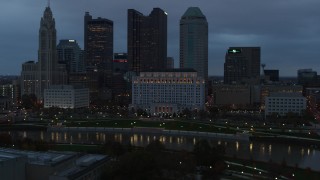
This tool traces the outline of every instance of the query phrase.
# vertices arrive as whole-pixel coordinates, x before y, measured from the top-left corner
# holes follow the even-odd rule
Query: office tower
[[[85,72],[84,59],[84,53],[80,48],[76,40],[60,40],[59,44],[57,45],[58,61],[59,63],[66,64],[67,71],[68,73]]]
[[[128,9],[128,39],[127,43],[128,57],[128,61],[130,70],[138,73],[142,71],[153,69],[166,69],[167,47],[167,13],[159,8],[154,8],[149,16],[145,16],[141,13],[133,9]]]
[[[260,47],[230,47],[227,51],[225,58],[224,69],[224,83],[227,84],[259,84],[260,80]]]
[[[119,73],[123,74],[127,72],[128,70],[128,66],[127,53],[114,53],[113,66],[113,72],[115,73]]]
[[[85,61],[86,71],[89,78],[93,80],[89,88],[91,93],[98,93],[102,94],[105,88],[109,88],[112,87],[113,55],[113,21],[103,18],[99,17],[96,19],[92,19],[92,17],[87,11],[84,18],[84,36],[85,45],[84,43],[85,51]]]
[[[123,103],[125,98],[127,102],[127,104],[129,103],[128,101],[129,99],[127,95],[129,94],[130,87],[128,86],[128,82],[124,79],[124,75],[128,72],[128,66],[127,53],[114,53],[113,68],[113,85],[112,89],[114,100],[119,102],[122,101]]]
[[[53,17],[52,12],[49,6],[45,10],[40,22],[39,39],[38,62],[30,61],[27,62],[22,65],[21,80],[22,81],[21,90],[22,95],[25,94],[35,94],[40,101],[42,101],[43,97],[44,90],[50,86],[56,84],[65,84],[67,81],[67,77],[66,66],[63,64],[59,64],[57,59],[56,42],[56,37],[55,20]]]
[[[180,68],[193,68],[198,72],[198,76],[203,78],[207,80],[208,78],[208,24],[206,18],[198,7],[191,7],[187,9],[187,10],[181,18],[180,21]]]
[[[316,71],[314,71],[311,69],[299,69],[297,73],[298,73],[298,84],[306,86],[315,86],[320,84],[319,80],[318,80],[319,78]]]
[[[50,7],[47,7],[44,12],[43,16],[40,23],[39,37],[38,66],[39,75],[38,78],[39,82],[38,92],[36,93],[37,97],[43,98],[44,89],[48,88],[50,85],[57,84],[63,84],[67,82],[66,75],[65,66],[62,64],[58,64],[57,58],[56,43],[56,37],[55,20],[53,17]],[[63,74],[59,73],[63,71]]]

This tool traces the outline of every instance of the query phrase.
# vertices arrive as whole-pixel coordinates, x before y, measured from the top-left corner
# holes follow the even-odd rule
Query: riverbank
[[[280,143],[296,145],[307,147],[313,147],[317,149],[320,148],[320,140],[307,138],[298,137],[284,136],[251,136],[249,137],[250,141],[266,142],[279,143]]]

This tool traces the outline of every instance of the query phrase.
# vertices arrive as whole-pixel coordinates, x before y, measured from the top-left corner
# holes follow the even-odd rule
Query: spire
[[[50,0],[48,0],[48,5],[47,5],[50,9]]]

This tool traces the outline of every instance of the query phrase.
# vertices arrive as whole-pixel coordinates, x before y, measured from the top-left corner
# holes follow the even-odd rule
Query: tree
[[[103,149],[104,152],[108,155],[113,156],[117,158],[125,153],[126,151],[122,144],[118,143],[120,142],[111,141],[107,141],[104,146]]]
[[[0,146],[7,147],[7,146],[11,146],[12,142],[12,138],[10,134],[5,133],[1,133],[0,136]]]
[[[159,179],[158,173],[159,169],[157,168],[155,160],[153,156],[150,152],[140,151],[135,151],[137,152],[128,153],[123,156],[119,158],[119,161],[108,167],[105,173],[103,174],[102,179],[123,179],[140,180]]]
[[[207,111],[203,110],[199,110],[198,113],[198,117],[199,115],[200,120],[204,120],[207,116],[208,115]]]
[[[219,108],[217,107],[211,106],[208,111],[209,111],[209,117],[212,118],[218,117],[219,113]]]
[[[212,165],[210,158],[212,154],[212,149],[208,141],[203,139],[200,139],[194,146],[194,150],[193,150],[195,157],[197,161],[197,164],[200,166],[205,165],[203,166],[208,166]]]
[[[165,150],[165,146],[157,139],[149,143],[146,147],[146,151],[154,153],[158,153]]]
[[[182,115],[186,117],[184,118],[190,118],[192,113],[188,108],[186,108],[182,111]]]

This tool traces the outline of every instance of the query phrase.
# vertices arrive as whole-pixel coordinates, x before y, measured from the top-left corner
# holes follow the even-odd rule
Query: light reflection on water
[[[44,131],[31,132],[27,131],[11,131],[10,133],[13,137],[18,138],[25,137],[36,140],[42,140],[51,141],[59,143],[82,144],[102,144],[108,141],[116,141],[125,144],[130,143],[135,146],[145,146],[153,140],[159,139],[167,148],[178,150],[187,150],[191,151],[196,143],[200,138],[196,137],[175,136],[169,135],[154,135],[138,133],[132,134],[121,133],[87,132],[54,132],[48,133]],[[304,168],[308,167],[320,171],[320,167],[318,163],[320,160],[320,151],[311,148],[307,148],[299,146],[270,143],[266,144],[261,142],[248,142],[233,140],[227,140],[208,138],[211,144],[217,145],[224,145],[226,148],[226,155],[249,159],[251,157],[254,159],[268,162],[270,159],[274,162],[281,163],[285,159],[288,165],[293,165],[298,164],[299,166]]]

